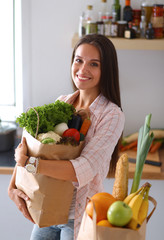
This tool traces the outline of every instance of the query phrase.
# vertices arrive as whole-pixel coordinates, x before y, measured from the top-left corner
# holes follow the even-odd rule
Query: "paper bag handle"
[[[148,196],[149,201],[151,201],[152,202],[154,206],[152,210],[148,216],[147,215],[146,221],[148,222],[151,217],[153,214],[156,208],[157,204],[156,200],[152,197],[150,196]]]
[[[39,127],[39,115],[35,108],[34,107],[31,107],[27,108],[26,112],[26,116],[27,118],[27,114],[28,110],[33,109],[35,112],[37,116],[37,126],[35,136],[35,138],[37,138]]]

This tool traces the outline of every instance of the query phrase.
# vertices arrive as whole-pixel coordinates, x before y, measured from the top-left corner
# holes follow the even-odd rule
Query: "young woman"
[[[52,161],[41,159],[39,161],[39,173],[58,179],[68,180],[72,182],[75,188],[74,194],[69,214],[69,219],[68,224],[54,226],[43,228],[39,228],[35,225],[31,236],[31,240],[48,240],[55,239],[70,240],[77,239],[79,229],[83,213],[85,209],[86,199],[89,196],[93,196],[95,193],[104,191],[103,182],[108,173],[110,165],[110,171],[114,171],[116,166],[118,147],[118,143],[124,127],[124,115],[121,109],[121,105],[119,83],[118,65],[116,51],[112,43],[109,39],[102,35],[92,34],[94,35],[87,35],[80,39],[73,51],[72,60],[71,73],[74,87],[76,91],[72,94],[59,97],[59,100],[73,104],[76,110],[85,109],[89,112],[92,123],[86,136],[83,150],[78,158],[68,161]],[[16,170],[15,170],[10,183],[8,191],[10,197],[15,203],[25,217],[32,221],[26,207],[25,200],[30,199],[21,191],[15,188],[15,178]],[[26,142],[24,138],[15,151],[15,159],[18,165],[24,167],[27,159],[28,159]]]

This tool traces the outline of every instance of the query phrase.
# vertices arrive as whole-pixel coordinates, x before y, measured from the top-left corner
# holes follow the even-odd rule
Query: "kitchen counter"
[[[20,138],[18,138],[15,140],[15,144],[13,148],[8,151],[0,152],[0,174],[12,174],[15,164],[14,156],[15,150],[15,149],[18,145],[20,142]]]
[[[142,175],[142,179],[164,179],[164,148],[162,148],[158,151],[160,152],[155,153],[153,156],[154,159],[150,159],[153,160],[161,162],[161,166],[154,166],[146,164],[144,164],[143,172]],[[15,165],[14,154],[14,149],[16,148],[20,141],[20,139],[15,140],[15,144],[14,148],[7,152],[1,152],[0,155],[0,174],[12,174]],[[135,169],[135,163],[129,163],[129,178],[133,178]],[[135,153],[130,152],[128,153],[127,151],[128,156],[134,158],[135,158]],[[112,177],[113,179],[114,175],[109,174],[108,177]]]
[[[152,154],[148,154],[147,159],[148,160],[154,161],[162,164],[160,165],[162,166],[153,166],[148,164],[144,164],[144,166],[142,174],[142,179],[154,179],[164,180],[164,148],[161,148],[159,151],[151,155]],[[129,162],[129,178],[133,178],[134,176],[135,168],[136,164],[134,163]],[[134,159],[136,156],[136,152],[132,151],[127,151],[128,157]],[[114,174],[109,174],[108,177],[114,177]]]

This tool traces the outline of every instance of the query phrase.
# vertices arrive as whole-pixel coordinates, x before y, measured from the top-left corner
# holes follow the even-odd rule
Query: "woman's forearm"
[[[15,188],[16,188],[15,182],[16,172],[16,165],[15,167],[11,178],[8,188],[8,190]]]
[[[52,177],[57,179],[70,181],[77,182],[76,174],[73,166],[71,162],[70,161],[60,160],[46,160],[40,159],[39,164],[38,170],[40,174],[41,174]]]

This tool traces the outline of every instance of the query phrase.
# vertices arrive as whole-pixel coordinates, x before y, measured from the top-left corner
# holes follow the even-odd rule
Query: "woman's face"
[[[92,45],[88,44],[84,43],[86,44],[82,44],[76,49],[75,54],[75,56],[72,65],[72,78],[74,82],[74,83],[79,90],[99,90],[99,85],[101,73],[100,53],[96,47]]]

